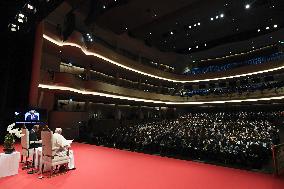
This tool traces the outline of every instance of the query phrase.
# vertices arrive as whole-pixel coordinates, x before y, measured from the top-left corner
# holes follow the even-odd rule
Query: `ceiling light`
[[[205,42],[204,46],[206,47],[207,45]]]
[[[198,23],[199,27],[201,24],[199,21]]]
[[[273,27],[276,28],[279,26],[275,24]]]
[[[20,13],[17,15],[21,18],[24,18],[24,15],[21,13]]]
[[[256,47],[253,46],[252,48],[254,49]]]
[[[190,24],[189,28],[193,27],[191,26]]]
[[[192,48],[187,49],[190,51],[191,49]]]
[[[220,18],[218,17],[220,16],[216,16],[216,19]]]
[[[250,8],[250,4],[246,4],[245,7],[245,9],[249,9]]]
[[[125,30],[129,29],[127,28],[126,26]]]
[[[29,4],[27,5],[28,9],[32,10],[34,7],[31,5]]]
[[[220,16],[222,19],[224,16],[223,12]]]
[[[107,6],[103,5],[103,9],[107,8],[105,7]]]
[[[18,22],[23,23],[23,19],[22,18],[18,18]]]
[[[269,30],[271,28],[267,27],[266,26],[266,30]]]
[[[212,16],[210,20],[213,21],[214,19]]]
[[[262,30],[259,29],[256,31],[260,32]]]
[[[196,24],[193,25],[196,26]]]
[[[200,46],[196,46],[197,50],[199,47]]]
[[[151,35],[153,33],[150,32],[149,34]]]
[[[170,34],[173,35],[174,34],[171,30]]]

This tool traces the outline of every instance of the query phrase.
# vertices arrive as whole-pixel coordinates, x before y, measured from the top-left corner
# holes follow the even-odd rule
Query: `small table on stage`
[[[18,174],[19,165],[20,157],[20,152],[14,151],[16,152],[14,152],[10,154],[0,153],[0,178],[3,177],[10,176]]]

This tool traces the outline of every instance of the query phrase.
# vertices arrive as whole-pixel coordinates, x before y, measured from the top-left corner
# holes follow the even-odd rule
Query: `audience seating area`
[[[271,146],[280,142],[277,121],[280,117],[280,112],[233,112],[229,113],[221,112],[216,113],[189,113],[172,120],[164,120],[149,122],[130,124],[124,124],[105,133],[96,132],[92,133],[93,137],[94,143],[122,149],[129,149],[133,151],[137,151],[149,153],[158,153],[162,155],[186,158],[190,158],[224,164],[231,166],[241,166],[245,168],[260,168],[267,163],[271,158]]]
[[[266,63],[271,63],[274,61],[280,60],[284,58],[284,53],[280,52],[278,52],[270,55],[262,56],[247,60],[236,62],[228,63],[220,65],[213,65],[202,67],[195,67],[188,70],[183,74],[188,75],[193,75],[204,74],[212,72],[219,72],[228,70],[236,68],[243,66],[252,65],[256,65]]]

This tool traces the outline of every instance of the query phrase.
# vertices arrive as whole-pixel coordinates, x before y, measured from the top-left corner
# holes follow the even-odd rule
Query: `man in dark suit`
[[[38,115],[34,114],[37,113],[33,110],[32,110],[28,113],[31,113],[26,117],[26,121],[38,121],[39,119]]]
[[[39,125],[34,125],[32,129],[30,130],[29,137],[29,141],[30,143],[29,148],[36,148],[41,146],[41,141],[39,141],[37,137],[37,133],[39,130]]]

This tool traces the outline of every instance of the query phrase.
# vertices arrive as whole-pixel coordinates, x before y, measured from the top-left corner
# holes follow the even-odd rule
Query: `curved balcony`
[[[238,68],[231,70],[214,73],[209,73],[198,75],[193,75],[189,76],[173,74],[173,73],[166,72],[156,69],[150,67],[139,63],[139,62],[131,60],[98,43],[97,43],[91,48],[87,48],[83,42],[81,34],[77,32],[73,32],[73,33],[66,42],[62,42],[60,38],[57,34],[55,29],[48,25],[46,27],[44,38],[46,39],[45,41],[49,47],[64,51],[65,53],[69,53],[72,58],[72,56],[81,57],[86,57],[87,55],[88,60],[96,62],[107,62],[113,66],[117,66],[132,72],[153,78],[172,82],[181,83],[193,83],[203,81],[213,81],[230,78],[236,78],[245,76],[271,72],[282,69],[284,68],[284,60],[280,60],[272,62],[268,64],[251,65]]]
[[[52,90],[57,91],[61,93],[69,92],[84,95],[100,96],[110,98],[133,101],[152,103],[156,104],[177,105],[185,105],[208,104],[229,103],[250,102],[261,101],[278,100],[284,98],[284,88],[279,88],[276,93],[275,89],[269,90],[257,91],[241,95],[237,94],[225,95],[220,95],[216,96],[214,95],[202,96],[186,97],[176,96],[147,92],[139,90],[131,89],[106,83],[99,81],[85,81],[78,77],[72,74],[66,73],[56,73],[51,77],[43,74],[41,80],[41,84],[38,86],[43,90]]]

